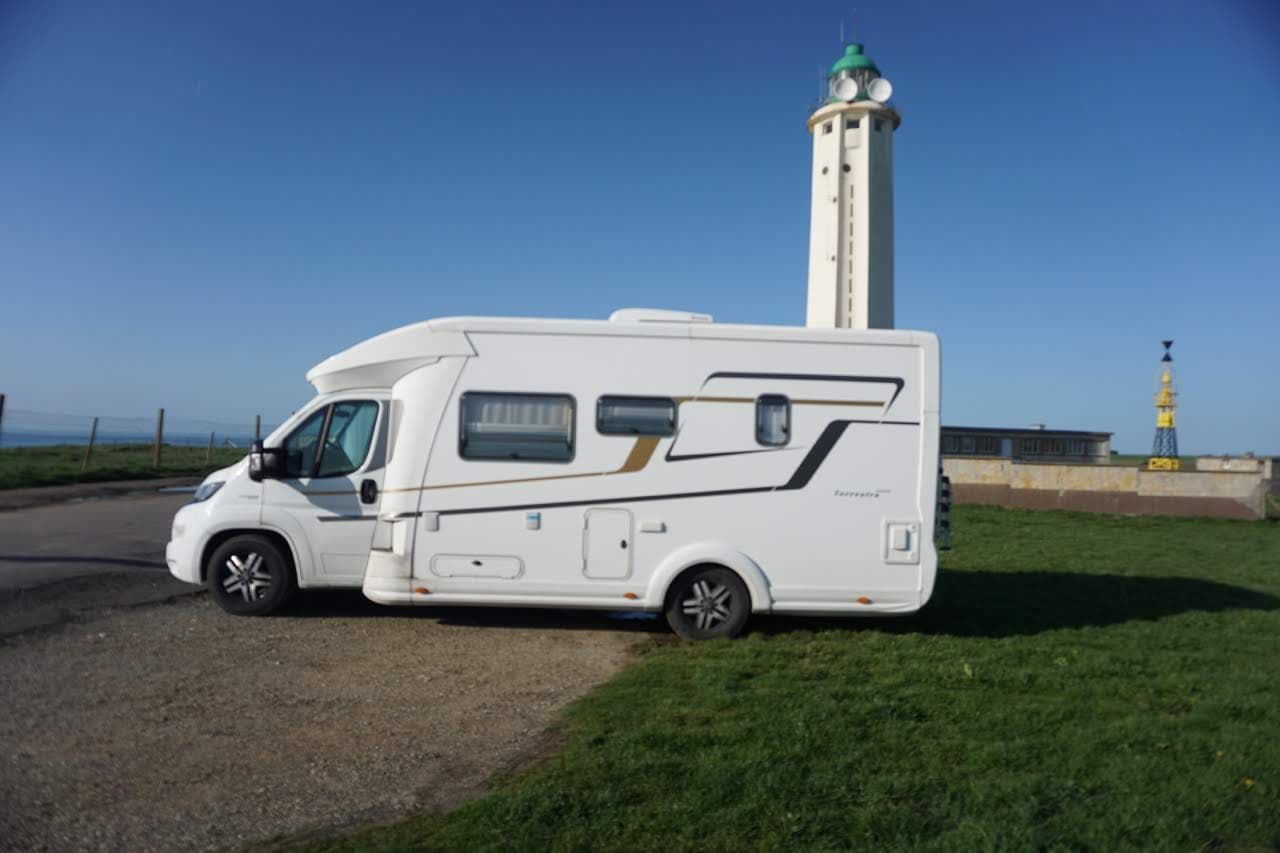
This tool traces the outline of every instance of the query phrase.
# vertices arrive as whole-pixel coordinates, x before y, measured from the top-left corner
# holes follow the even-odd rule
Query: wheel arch
[[[217,531],[211,535],[202,548],[199,561],[200,581],[204,584],[208,579],[208,566],[209,560],[214,551],[229,539],[242,535],[257,535],[271,541],[285,553],[289,560],[295,583],[299,582],[298,557],[291,541],[281,532],[265,528],[241,528],[237,527]]]
[[[740,551],[725,543],[704,543],[685,546],[674,551],[661,561],[651,577],[646,595],[646,605],[655,610],[664,608],[669,591],[679,577],[689,570],[706,565],[715,565],[732,571],[742,580],[751,598],[751,610],[755,613],[768,612],[772,605],[772,598],[767,578],[756,562]]]

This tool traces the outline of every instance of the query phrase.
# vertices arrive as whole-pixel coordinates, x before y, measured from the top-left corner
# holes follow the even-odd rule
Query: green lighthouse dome
[[[846,45],[844,55],[834,63],[829,73],[829,78],[837,77],[843,71],[869,70],[878,76],[879,70],[872,60],[863,52],[863,45],[859,43],[851,43]]]

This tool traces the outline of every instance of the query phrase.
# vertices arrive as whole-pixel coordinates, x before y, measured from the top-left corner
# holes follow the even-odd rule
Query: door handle
[[[361,482],[359,490],[360,501],[365,504],[372,504],[376,503],[378,496],[378,486],[377,482],[371,479],[366,479]]]
[[[626,540],[621,540],[620,545],[621,549],[625,549],[629,546]]]

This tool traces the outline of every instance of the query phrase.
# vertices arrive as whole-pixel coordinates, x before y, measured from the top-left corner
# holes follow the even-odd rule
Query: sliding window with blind
[[[602,396],[597,403],[597,432],[608,435],[649,436],[665,437],[675,434],[677,405],[673,399],[664,397]]]
[[[574,456],[575,402],[569,395],[547,394],[468,392],[462,395],[459,446],[460,455],[465,459],[486,460],[569,462]]]

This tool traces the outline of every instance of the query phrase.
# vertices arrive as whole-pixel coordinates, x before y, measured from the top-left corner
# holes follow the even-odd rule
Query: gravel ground
[[[210,849],[297,832],[323,831],[394,818],[418,809],[447,809],[482,791],[492,773],[515,766],[546,746],[546,729],[562,707],[623,666],[633,645],[667,637],[655,622],[618,621],[597,613],[524,610],[386,608],[375,606],[355,592],[306,594],[280,617],[249,619],[226,616],[203,594],[77,616],[67,623],[0,639],[0,849],[133,850]]]

